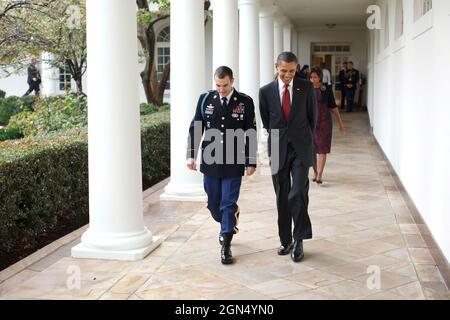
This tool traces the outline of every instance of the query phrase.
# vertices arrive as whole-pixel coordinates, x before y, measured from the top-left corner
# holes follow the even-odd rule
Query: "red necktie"
[[[284,118],[287,121],[285,122],[289,122],[289,117],[291,110],[291,101],[289,89],[289,85],[285,85],[285,89],[283,93],[282,102],[282,110]]]

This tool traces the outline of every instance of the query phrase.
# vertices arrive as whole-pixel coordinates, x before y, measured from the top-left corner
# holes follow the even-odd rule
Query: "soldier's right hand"
[[[196,171],[196,163],[194,159],[188,159],[187,162],[187,164],[186,164],[188,168],[189,169],[195,171]]]

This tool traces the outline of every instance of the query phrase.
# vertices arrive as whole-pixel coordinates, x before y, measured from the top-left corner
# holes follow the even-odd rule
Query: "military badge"
[[[245,112],[245,106],[242,104],[240,104],[233,109],[233,113],[242,114]]]
[[[212,115],[214,112],[214,106],[212,105],[210,105],[206,107],[205,114]]]

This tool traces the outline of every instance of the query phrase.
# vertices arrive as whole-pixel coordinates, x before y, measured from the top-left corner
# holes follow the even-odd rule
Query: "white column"
[[[89,138],[89,199],[90,221],[89,229],[81,236],[82,243],[72,249],[72,257],[80,258],[126,260],[141,260],[161,242],[143,225],[140,125],[137,75],[138,71],[138,51],[136,38],[132,36],[137,33],[136,5],[133,1],[113,0],[87,0],[87,44],[90,67],[88,84],[89,100],[88,122]]]
[[[233,71],[235,79],[235,87],[239,89],[239,55],[238,51],[239,37],[238,29],[239,24],[238,11],[238,0],[214,0],[213,5],[213,72],[220,66],[229,66]]]
[[[296,29],[294,28],[292,28],[292,35],[291,46],[292,46],[291,50],[294,54],[298,56],[298,33]]]
[[[260,70],[260,50],[259,9],[259,0],[239,0],[239,60],[240,82],[240,91],[250,96],[254,100],[257,128],[257,132],[260,132],[261,128],[261,119],[259,109]],[[258,149],[262,148],[260,139],[258,138],[260,147]]]
[[[273,81],[274,80],[275,70],[274,66],[275,64],[276,56],[274,56],[274,15],[276,11],[276,7],[272,5],[261,7],[260,12],[260,80],[261,87]]]
[[[291,36],[292,38],[292,25],[288,22],[284,25],[283,30],[283,51],[292,51]]]
[[[194,115],[200,93],[205,92],[205,49],[203,0],[171,0],[171,7],[171,124],[171,181],[165,189],[165,193],[161,196],[161,200],[178,201],[205,201],[206,197],[203,186],[201,173],[189,171],[186,166],[186,150],[188,138],[189,126]]]
[[[49,96],[53,96],[57,94],[57,86],[59,77],[58,73],[58,69],[52,66],[51,62],[53,59],[53,55],[48,52],[43,52],[41,55],[41,68],[42,88],[41,93],[42,91],[43,96],[47,97]]]
[[[277,58],[279,54],[283,52],[284,46],[284,35],[283,31],[284,25],[284,18],[280,17],[276,17],[274,21],[274,45],[273,50],[275,59]]]

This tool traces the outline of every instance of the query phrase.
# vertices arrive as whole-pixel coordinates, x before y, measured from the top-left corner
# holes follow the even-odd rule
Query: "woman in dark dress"
[[[332,131],[332,120],[331,113],[333,113],[339,125],[339,129],[342,134],[345,134],[345,129],[336,104],[333,91],[331,86],[326,86],[322,84],[323,73],[320,68],[313,68],[310,75],[310,79],[313,84],[317,99],[318,115],[317,124],[314,136],[314,142],[317,155],[317,159],[316,163],[313,167],[315,175],[313,181],[318,183],[320,186],[322,183],[322,177],[326,162],[327,156],[331,151]]]

